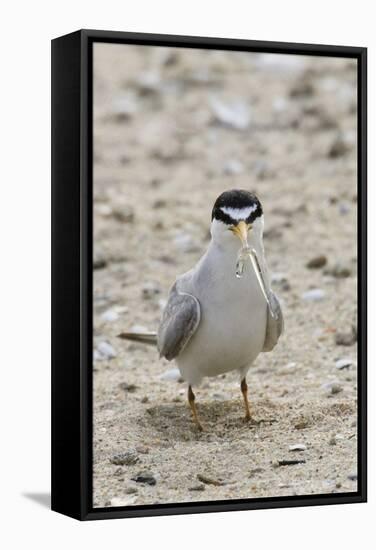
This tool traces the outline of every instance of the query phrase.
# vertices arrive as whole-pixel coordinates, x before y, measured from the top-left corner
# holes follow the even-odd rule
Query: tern
[[[238,371],[245,409],[245,420],[250,420],[251,416],[246,379],[247,373],[259,354],[273,350],[283,331],[283,316],[279,300],[271,288],[265,256],[263,241],[264,217],[261,203],[255,194],[245,190],[234,189],[222,193],[215,202],[212,210],[211,241],[205,253],[191,270],[178,277],[172,286],[163,312],[158,331],[149,333],[125,332],[118,337],[157,345],[160,356],[170,361],[175,360],[182,377],[188,384],[188,400],[194,421],[199,431],[203,429],[198,414],[192,387],[199,385],[204,377],[214,377],[230,371]]]

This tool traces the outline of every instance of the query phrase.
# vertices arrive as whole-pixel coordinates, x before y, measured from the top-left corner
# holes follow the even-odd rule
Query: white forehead
[[[225,207],[220,207],[221,211],[235,220],[243,220],[247,219],[257,208],[258,206],[256,203],[248,207],[239,208]]]

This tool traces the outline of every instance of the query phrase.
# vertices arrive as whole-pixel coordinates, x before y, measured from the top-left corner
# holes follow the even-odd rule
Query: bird
[[[260,353],[273,351],[284,329],[284,323],[281,305],[276,295],[271,289],[263,242],[264,218],[262,205],[255,193],[242,189],[233,189],[222,192],[215,202],[212,211],[210,231],[211,239],[206,251],[192,269],[177,277],[171,288],[156,332],[122,332],[120,338],[156,345],[160,356],[170,361],[174,359],[182,377],[188,384],[188,400],[194,423],[199,431],[204,430],[200,420],[193,388],[201,383],[203,378],[216,376],[232,371],[238,371],[240,378],[240,387],[244,403],[246,422],[252,418],[248,396],[247,373]]]

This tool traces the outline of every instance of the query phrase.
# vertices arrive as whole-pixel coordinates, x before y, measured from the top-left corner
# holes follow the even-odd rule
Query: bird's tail
[[[127,332],[119,333],[118,337],[122,339],[134,341],[143,343],[156,346],[157,344],[157,332],[144,332],[131,331]]]

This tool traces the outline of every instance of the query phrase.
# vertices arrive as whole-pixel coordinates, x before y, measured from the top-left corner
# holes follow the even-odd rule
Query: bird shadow
[[[31,500],[43,507],[47,508],[51,508],[51,494],[49,493],[23,493],[22,496]]]
[[[261,419],[258,414],[248,422],[244,420],[244,411],[242,407],[242,403],[237,400],[219,402],[201,402],[197,407],[199,417],[204,429],[201,433],[192,420],[191,412],[188,405],[180,403],[157,405],[147,409],[147,416],[144,420],[157,432],[161,433],[171,441],[184,441],[197,440],[228,439],[232,434],[237,435],[241,432],[247,432],[255,429],[263,423],[276,422],[276,410],[263,410]]]

